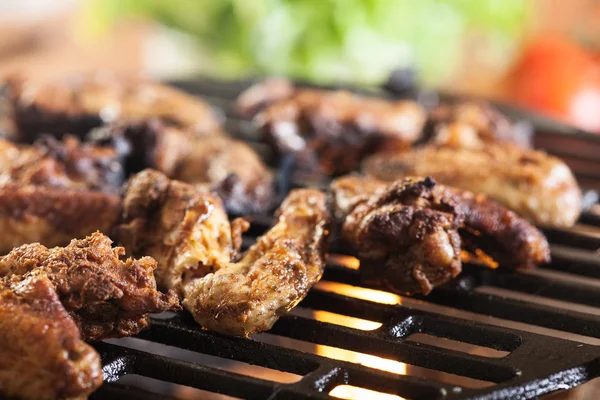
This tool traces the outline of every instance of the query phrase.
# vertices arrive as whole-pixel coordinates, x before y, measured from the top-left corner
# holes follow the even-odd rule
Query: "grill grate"
[[[153,325],[139,335],[140,339],[218,357],[300,375],[301,379],[294,383],[281,383],[126,347],[126,339],[95,344],[104,362],[105,384],[92,397],[96,399],[150,399],[167,397],[118,381],[125,375],[134,374],[240,398],[259,399],[319,399],[332,398],[327,394],[338,385],[351,385],[413,399],[496,399],[532,398],[561,389],[571,388],[600,375],[600,287],[600,257],[595,251],[600,248],[600,213],[593,205],[582,217],[578,226],[570,230],[548,230],[546,234],[552,243],[553,263],[533,273],[488,270],[467,264],[458,279],[435,290],[427,298],[400,299],[400,304],[384,304],[327,290],[313,289],[301,304],[303,308],[326,311],[382,323],[378,329],[366,331],[290,314],[282,317],[269,333],[277,336],[364,353],[425,368],[494,383],[485,387],[468,387],[418,376],[401,375],[341,360],[337,360],[258,340],[226,337],[204,331],[184,312],[167,317],[153,318]],[[599,189],[600,141],[598,137],[505,107],[504,111],[514,118],[526,118],[534,123],[537,144],[552,153],[564,155],[585,189]],[[226,114],[228,131],[249,142],[269,159],[268,150],[258,142],[256,133],[249,122],[237,119],[233,112],[233,100],[248,84],[200,81],[179,84],[186,90],[201,95]],[[492,358],[408,340],[416,332],[507,352],[506,357]],[[332,260],[322,280],[360,287],[357,271]],[[256,218],[244,242],[248,245],[269,226],[270,217]],[[280,188],[289,188],[289,182],[281,182]],[[567,301],[571,308],[559,307]],[[571,149],[572,154],[564,153],[565,148]]]

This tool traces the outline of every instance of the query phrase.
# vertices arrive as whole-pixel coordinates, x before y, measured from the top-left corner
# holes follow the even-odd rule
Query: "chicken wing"
[[[236,220],[231,227],[220,199],[213,195],[201,192],[191,185],[181,182],[171,180],[161,173],[153,170],[144,170],[131,178],[126,186],[122,219],[115,231],[120,243],[133,255],[150,255],[158,261],[158,268],[154,271],[159,287],[164,290],[173,289],[183,297],[182,283],[193,276],[203,276],[227,265],[233,258],[241,241],[235,235],[242,235],[237,225],[246,223]]]
[[[83,240],[74,240],[66,247],[47,248],[39,243],[24,245],[16,248],[0,259],[0,278],[16,282],[46,277],[51,281],[61,302],[80,328],[82,336],[85,340],[100,340],[106,338],[127,336],[136,334],[149,325],[149,313],[154,313],[179,309],[177,297],[173,291],[164,294],[157,291],[153,272],[157,265],[155,260],[149,257],[121,260],[125,250],[121,247],[111,248],[111,239],[99,233],[95,233]]]
[[[176,126],[197,135],[210,135],[221,130],[221,121],[207,104],[196,98],[171,87],[140,79],[120,77],[110,74],[77,75],[63,80],[40,82],[15,78],[9,81],[7,86],[10,114],[16,128],[16,137],[19,141],[32,142],[42,133],[49,133],[59,138],[68,133],[82,138],[93,128],[118,120],[136,121],[157,118],[170,125]]]
[[[176,128],[166,126],[159,121],[154,120],[145,123],[112,125],[92,133],[92,139],[96,142],[120,150],[120,154],[125,160],[126,169],[131,172],[138,172],[145,168],[157,169],[171,178],[192,184],[204,191],[214,191],[223,199],[226,208],[231,214],[240,215],[252,214],[270,210],[274,198],[273,187],[273,175],[254,150],[244,142],[224,136],[195,138]]]
[[[82,341],[79,330],[61,303],[52,282],[45,276],[30,276],[20,281],[0,280],[0,349],[0,394],[10,398],[33,399],[60,399],[85,397],[102,384],[103,377],[100,357],[92,347]]]
[[[396,291],[407,293],[428,293],[431,288],[448,280],[460,272],[460,247],[475,253],[484,253],[501,265],[516,268],[528,268],[550,261],[549,246],[543,234],[528,222],[483,195],[478,195],[437,184],[430,178],[407,178],[390,183],[364,176],[350,175],[336,180],[331,185],[332,204],[343,241],[361,259],[361,274],[365,280],[378,282]],[[489,257],[481,257],[487,262]]]
[[[65,138],[63,142],[48,139],[33,146],[17,145],[5,140],[0,140],[0,250],[4,255],[14,247],[27,243],[38,242],[48,246],[63,245],[75,237],[82,237],[97,230],[108,232],[119,218],[121,200],[119,195],[122,172],[116,159],[116,154],[108,150],[85,144],[80,144],[75,138]]]
[[[183,286],[184,294],[183,305],[203,327],[224,334],[242,336],[270,329],[280,316],[296,306],[306,295],[312,286],[320,280],[325,266],[325,253],[330,221],[326,205],[325,193],[312,189],[293,190],[278,210],[276,224],[251,247],[247,251],[237,263],[230,263],[203,277],[190,280]]]
[[[302,299],[313,284],[317,282],[323,272],[325,244],[329,223],[324,194],[315,190],[297,190],[284,202],[279,211],[277,224],[243,255],[237,263],[241,234],[249,225],[243,220],[237,219],[230,224],[218,198],[199,191],[191,185],[171,180],[157,171],[145,170],[131,178],[125,195],[123,219],[117,230],[122,243],[134,254],[150,254],[158,260],[159,268],[155,271],[160,287],[175,289],[183,300],[183,305],[204,328],[232,335],[243,335],[269,329],[279,316],[293,307]]]
[[[402,148],[420,138],[425,120],[425,110],[414,101],[393,101],[361,96],[345,91],[331,91],[296,88],[282,80],[269,80],[258,84],[241,94],[238,100],[238,108],[244,116],[254,116],[254,120],[261,129],[266,139],[279,154],[294,154],[305,163],[301,167],[315,169],[330,175],[347,172],[355,168],[363,157],[380,149]]]
[[[408,178],[388,185],[370,178],[352,175],[335,180],[331,186],[334,210],[341,226],[340,233],[342,240],[360,260],[361,278],[367,283],[375,283],[390,290],[407,294],[427,294],[435,287],[450,280],[461,272],[461,241],[457,230],[463,225],[463,216],[448,189],[435,184],[430,178],[414,180]]]
[[[429,142],[440,145],[463,148],[478,149],[484,149],[488,144],[501,143],[513,143],[523,148],[528,148],[532,146],[530,133],[515,128],[505,116],[486,102],[476,101],[464,101],[454,104],[442,104],[430,113],[427,124],[430,137]]]
[[[569,227],[575,223],[581,211],[582,196],[578,185],[572,173],[566,164],[557,158],[540,151],[521,149],[513,145],[488,144],[484,150],[475,150],[467,148],[455,148],[444,146],[426,146],[401,153],[383,153],[372,156],[363,163],[363,172],[384,180],[391,181],[407,176],[432,176],[441,183],[477,193],[483,193],[538,225],[550,227]]]

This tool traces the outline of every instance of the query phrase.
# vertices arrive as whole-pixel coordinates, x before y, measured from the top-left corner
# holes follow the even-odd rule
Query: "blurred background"
[[[169,79],[203,75],[229,79],[274,74],[322,83],[343,82],[368,85],[382,84],[393,70],[402,70],[401,76],[414,77],[420,86],[505,100],[537,110],[590,131],[600,132],[600,0],[190,0],[169,1],[153,0],[65,0],[58,2],[39,0],[22,0],[18,2],[0,2],[0,78],[16,72],[45,77],[105,68]]]

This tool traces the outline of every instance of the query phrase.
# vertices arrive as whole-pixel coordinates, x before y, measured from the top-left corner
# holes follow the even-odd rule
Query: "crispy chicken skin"
[[[476,254],[482,251],[500,265],[515,268],[530,268],[550,260],[549,245],[542,233],[525,220],[483,195],[478,195],[437,184],[430,178],[407,178],[390,183],[359,175],[350,175],[336,180],[331,185],[331,201],[342,240],[361,259],[361,274],[365,280],[376,281],[391,289],[405,293],[428,293],[432,287],[444,282],[460,273],[460,247]],[[488,257],[484,257],[477,261],[489,262]]]
[[[191,312],[197,322],[206,328],[227,335],[243,336],[270,329],[280,316],[287,312],[302,300],[313,285],[321,278],[325,264],[325,254],[330,222],[325,193],[312,189],[293,190],[284,201],[277,212],[277,223],[251,246],[238,262],[229,264],[202,278],[190,280],[184,287],[184,307]]]
[[[155,260],[149,257],[121,260],[125,252],[122,247],[111,248],[111,239],[97,232],[82,240],[73,239],[67,247],[48,248],[38,243],[18,247],[0,259],[0,277],[13,283],[46,277],[50,280],[61,302],[80,328],[82,336],[85,340],[101,340],[107,338],[134,335],[149,325],[149,314],[179,309],[177,297],[173,291],[164,294],[157,291],[153,272],[157,265]]]
[[[393,101],[361,96],[345,91],[330,91],[311,89],[296,88],[280,79],[259,83],[240,95],[238,102],[238,108],[241,114],[247,117],[253,116],[255,122],[263,132],[265,138],[279,154],[295,154],[301,167],[308,168],[318,166],[321,172],[329,175],[347,172],[355,168],[364,156],[382,149],[402,148],[415,141],[420,137],[425,121],[425,110],[414,101]]]
[[[58,137],[68,134],[72,134],[82,138],[93,128],[115,121],[130,120],[136,121],[157,118],[168,124],[173,125],[197,135],[211,134],[221,130],[221,122],[210,107],[198,98],[188,95],[174,88],[138,78],[127,78],[109,74],[90,74],[70,77],[62,80],[39,82],[17,78],[9,80],[7,90],[11,116],[16,126],[18,141],[33,142],[40,133],[48,133]]]
[[[336,217],[341,224],[340,235],[343,241],[360,260],[361,278],[367,283],[373,283],[392,291],[407,294],[427,294],[435,287],[450,280],[461,272],[461,241],[457,230],[463,223],[463,216],[448,189],[438,185],[431,179],[407,179],[394,182],[389,185],[366,177],[353,175],[337,179],[332,183],[331,190]]]
[[[32,146],[14,144],[5,140],[0,140],[0,243],[0,253],[5,254],[14,247],[27,243],[39,242],[48,246],[65,245],[74,237],[83,237],[97,230],[107,233],[118,220],[121,207],[121,200],[118,194],[121,175],[118,163],[114,163],[115,155],[107,150],[88,145],[81,145],[75,138],[65,138],[63,143],[50,139]]]
[[[159,287],[164,290],[174,289],[182,298],[183,294],[182,285],[185,280],[197,276],[203,276],[227,265],[235,255],[241,242],[241,234],[246,221],[237,220],[230,224],[220,199],[212,194],[199,192],[194,186],[169,179],[163,174],[154,170],[145,170],[131,177],[126,187],[122,220],[115,230],[120,242],[131,254],[151,256],[157,260],[158,266],[154,273]]]
[[[226,208],[231,214],[240,215],[258,213],[270,209],[274,197],[273,188],[273,175],[254,150],[244,142],[232,139],[224,135],[217,135],[210,137],[193,137],[177,128],[167,126],[156,119],[148,122],[133,124],[117,124],[93,131],[90,136],[96,142],[119,150],[128,171],[138,172],[145,168],[151,168],[161,171],[171,178],[192,184],[201,190],[215,192],[223,199]]]
[[[426,146],[401,153],[381,153],[368,158],[363,164],[363,172],[383,180],[392,181],[407,176],[431,176],[441,183],[476,193],[482,193],[499,202],[535,224],[548,227],[569,227],[575,223],[581,211],[582,203],[581,191],[572,173],[566,164],[557,158],[540,151],[521,149],[513,145],[488,144],[483,150],[442,146]]]
[[[0,280],[0,349],[0,394],[10,398],[33,399],[62,399],[87,397],[94,390],[101,385],[103,377],[101,366],[100,357],[93,348],[83,342],[78,328],[60,301],[53,284],[47,277],[43,276],[30,276],[20,281]]]
[[[443,104],[436,108],[430,113],[427,124],[427,128],[430,136],[429,141],[437,145],[441,145],[460,148],[483,149],[489,144],[500,143],[513,143],[523,148],[528,148],[532,146],[530,134],[522,132],[514,128],[510,121],[501,113],[486,102],[476,101],[464,101],[453,104]]]

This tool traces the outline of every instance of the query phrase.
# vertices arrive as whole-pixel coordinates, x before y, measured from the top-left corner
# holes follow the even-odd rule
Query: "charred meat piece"
[[[581,211],[582,198],[580,189],[569,167],[562,161],[541,151],[521,149],[513,145],[488,144],[484,150],[476,150],[465,148],[452,148],[445,146],[426,146],[408,151],[395,153],[383,153],[372,156],[363,163],[363,172],[383,180],[392,181],[408,176],[431,176],[441,183],[461,189],[486,195],[538,225],[549,227],[569,227],[575,223]]]
[[[157,260],[159,266],[154,272],[159,287],[164,290],[173,289],[182,297],[183,293],[182,285],[185,280],[197,276],[201,277],[227,265],[233,258],[241,243],[241,230],[235,227],[246,222],[239,220],[230,225],[227,215],[219,198],[211,194],[199,192],[194,186],[181,182],[171,180],[161,173],[153,170],[145,170],[132,177],[126,186],[122,219],[115,231],[120,241],[131,254],[151,256]]]
[[[488,144],[501,143],[512,143],[524,148],[528,148],[532,146],[530,134],[515,128],[505,116],[486,102],[474,101],[466,101],[453,104],[442,104],[430,113],[427,125],[430,136],[429,141],[435,144],[453,147],[475,149],[484,149]]]
[[[456,264],[459,246],[479,257],[477,261],[514,268],[530,268],[550,260],[549,245],[542,233],[525,220],[483,195],[478,195],[434,183],[432,179],[408,178],[389,183],[370,177],[351,175],[335,180],[331,186],[332,203],[340,230],[340,235],[347,246],[358,255],[361,261],[361,274],[367,279],[376,280],[380,274],[379,281],[400,292],[413,293],[421,289],[421,293],[427,293],[432,287],[449,279],[460,271],[460,263]],[[448,275],[435,274],[423,268],[423,264],[438,267]],[[419,278],[409,269],[413,264],[421,267]],[[457,228],[460,240],[454,234]],[[405,271],[404,275],[399,274],[398,270]],[[438,280],[432,280],[429,275]]]
[[[414,142],[420,137],[425,120],[425,110],[414,101],[393,101],[361,96],[345,91],[331,91],[296,88],[280,80],[268,80],[249,89],[238,98],[238,106],[241,113],[247,116],[253,116],[256,123],[263,132],[265,138],[279,154],[293,154],[297,157],[302,168],[312,169],[329,175],[347,172],[355,168],[363,157],[381,149],[402,148]]]
[[[21,246],[12,250],[9,254],[0,259],[0,277],[13,283],[46,277],[50,280],[60,300],[79,327],[85,340],[101,340],[105,338],[127,336],[136,334],[149,325],[149,313],[180,309],[175,292],[164,294],[157,291],[153,272],[157,265],[154,259],[147,257],[135,260],[131,258],[125,260],[121,259],[125,252],[122,247],[112,248],[110,239],[99,233],[95,233],[83,240],[74,240],[66,247],[47,248],[37,243]]]
[[[119,217],[121,205],[118,185],[122,175],[115,156],[111,151],[80,143],[75,138],[65,138],[63,142],[56,142],[53,138],[33,146],[17,145],[0,139],[0,226],[2,230],[0,237],[0,251],[3,255],[20,244],[38,242],[50,246],[67,244],[73,237],[83,237],[97,230],[108,233]]]
[[[276,224],[255,243],[236,263],[232,262],[201,278],[192,279],[184,285],[184,307],[191,312],[197,322],[206,328],[224,334],[242,336],[270,329],[280,316],[296,306],[306,295],[312,286],[320,280],[325,266],[325,253],[330,221],[325,194],[315,189],[293,190],[278,210]]]
[[[448,189],[438,185],[430,178],[414,180],[408,178],[389,185],[369,178],[354,175],[335,180],[331,188],[336,215],[341,226],[341,239],[360,260],[361,278],[368,283],[374,283],[389,290],[406,294],[428,294],[433,288],[450,280],[461,272],[461,242],[458,230],[463,224],[463,216]]]
[[[93,74],[72,77],[68,79],[46,82],[37,82],[14,78],[8,82],[8,95],[11,117],[16,128],[16,139],[20,141],[32,142],[42,133],[47,133],[60,138],[66,134],[72,134],[82,138],[92,129],[114,121],[141,121],[156,117],[164,122],[200,136],[212,134],[221,130],[221,122],[208,105],[199,99],[171,87],[135,78],[127,79],[110,74]]]
[[[84,398],[101,385],[103,377],[101,366],[100,357],[91,346],[83,342],[78,328],[60,301],[53,284],[47,276],[30,276],[20,281],[0,280],[0,349],[0,394],[10,398],[33,399],[51,399]]]
[[[194,137],[176,128],[167,126],[156,119],[145,123],[112,125],[92,132],[90,136],[94,142],[116,149],[124,160],[127,171],[138,172],[145,168],[154,168],[164,173],[170,178],[192,184],[204,191],[214,191],[224,200],[226,209],[231,213],[241,215],[261,212],[270,208],[274,197],[273,188],[273,175],[254,150],[244,142],[232,139],[226,136],[202,137]]]

